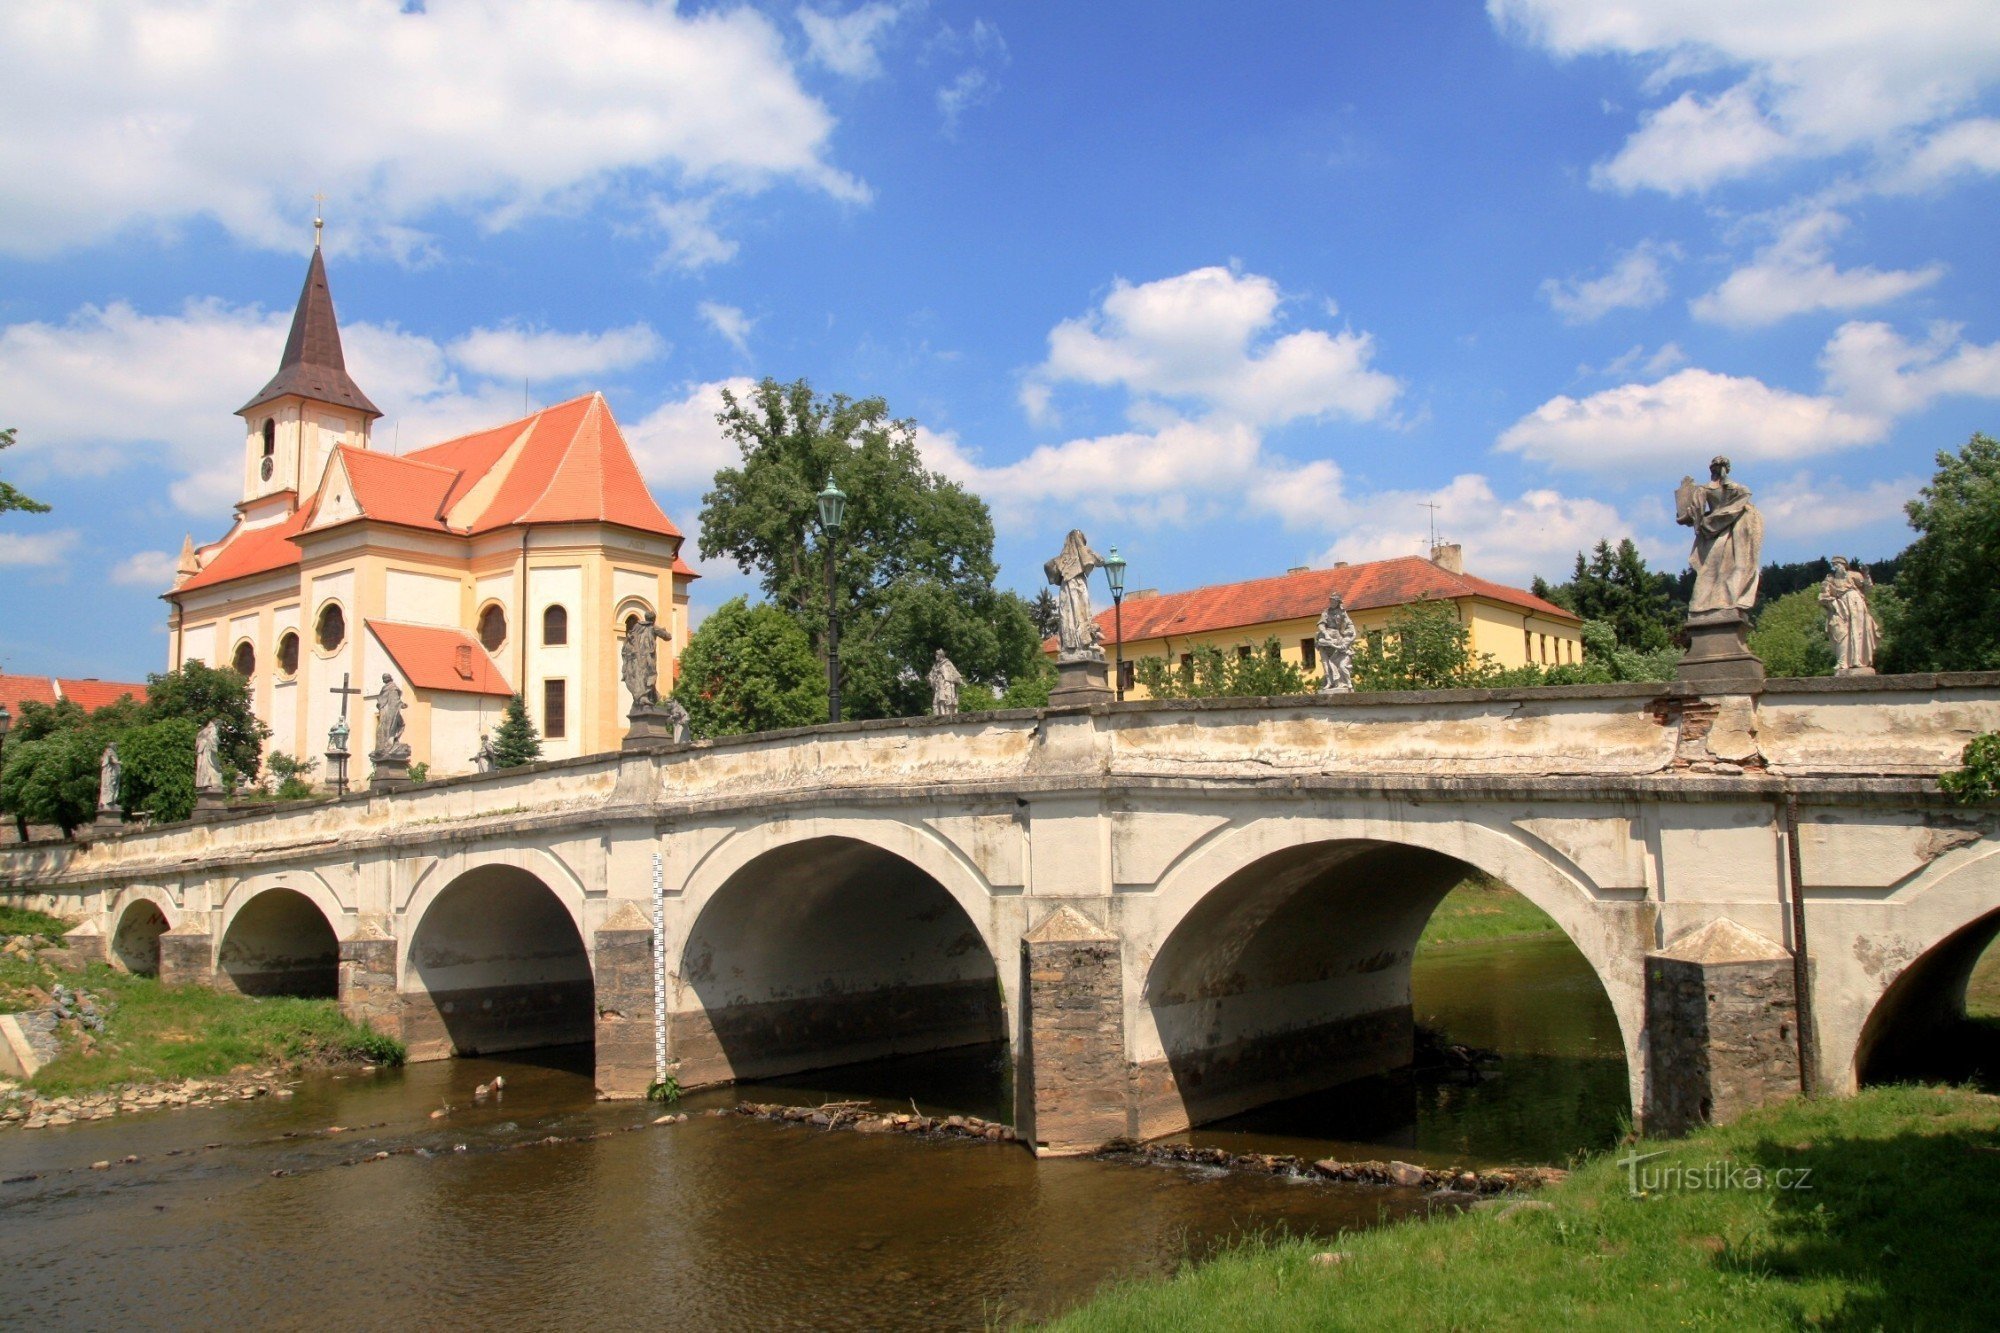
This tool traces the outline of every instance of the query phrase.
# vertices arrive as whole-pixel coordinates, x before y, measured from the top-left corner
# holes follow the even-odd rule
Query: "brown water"
[[[656,1323],[685,1328],[978,1328],[1062,1311],[1108,1280],[1164,1272],[1250,1231],[1326,1236],[1424,1211],[1416,1193],[1086,1161],[1036,1161],[1020,1148],[817,1131],[727,1116],[548,1146],[537,1140],[648,1125],[656,1108],[593,1101],[585,1052],[543,1058],[466,1060],[300,1083],[295,1099],[134,1117],[0,1137],[0,1320],[25,1326],[532,1327]],[[1417,1007],[1459,1039],[1508,1051],[1499,1076],[1471,1087],[1429,1087],[1393,1078],[1300,1101],[1198,1132],[1196,1138],[1246,1149],[1446,1161],[1557,1160],[1613,1140],[1624,1105],[1624,1070],[1608,1005],[1574,950],[1550,944],[1463,947],[1419,961]],[[1007,1092],[998,1052],[977,1049],[690,1097],[689,1111],[742,1099],[805,1103],[829,1096],[915,1097],[921,1108],[1002,1117]],[[505,1073],[504,1099],[475,1107],[472,1087]],[[94,1173],[88,1164],[131,1154],[141,1161]]]

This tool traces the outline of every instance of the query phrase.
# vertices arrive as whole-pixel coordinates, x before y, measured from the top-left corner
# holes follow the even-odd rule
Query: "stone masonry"
[[[1705,1123],[1726,1124],[1753,1108],[1797,1095],[1800,1089],[1792,957],[1783,946],[1723,917],[1647,959],[1647,1012],[1651,1061],[1643,1123],[1647,1134],[1674,1135]]]
[[[1017,1110],[1020,1132],[1040,1156],[1086,1153],[1131,1132],[1122,989],[1122,956],[1119,938],[1066,905],[1058,909],[1022,938],[1027,1043],[1018,1083]]]

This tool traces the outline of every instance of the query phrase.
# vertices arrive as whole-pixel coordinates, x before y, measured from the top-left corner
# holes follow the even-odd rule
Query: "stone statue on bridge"
[[[679,700],[671,697],[659,706],[659,711],[664,715],[672,743],[685,744],[692,741],[692,720],[689,711]]]
[[[1102,663],[1101,632],[1094,623],[1088,587],[1089,574],[1105,565],[1103,558],[1090,548],[1083,533],[1074,529],[1069,532],[1061,553],[1044,563],[1046,580],[1058,589],[1058,662],[1088,660]]]
[[[196,738],[195,786],[199,793],[220,793],[224,785],[219,754],[221,743],[219,721],[211,718],[199,731]]]
[[[1747,612],[1756,605],[1761,570],[1762,514],[1750,501],[1749,489],[1729,479],[1730,459],[1719,455],[1710,462],[1711,480],[1703,485],[1685,477],[1676,494],[1677,522],[1695,530],[1690,562],[1696,576],[1690,603],[1690,616],[1729,611]]]
[[[408,760],[411,753],[410,746],[402,740],[405,728],[403,691],[386,671],[381,678],[381,686],[375,697],[375,744],[370,756],[379,768],[383,761]]]
[[[941,717],[959,713],[959,689],[963,682],[963,677],[941,647],[935,651],[933,665],[927,677],[933,693],[931,713]]]
[[[1880,632],[1866,595],[1873,581],[1859,563],[1837,556],[1831,560],[1832,571],[1823,582],[1817,599],[1826,612],[1829,638],[1837,661],[1836,675],[1872,675]]]
[[[1330,594],[1327,608],[1319,620],[1315,634],[1315,644],[1322,676],[1318,692],[1322,694],[1353,692],[1352,656],[1359,631],[1346,611],[1340,594],[1336,591]]]
[[[106,746],[100,758],[100,784],[97,804],[101,816],[115,813],[122,806],[122,762],[115,743]]]
[[[660,700],[658,688],[658,642],[673,640],[671,632],[659,627],[653,613],[648,611],[628,621],[621,647],[621,675],[635,711],[656,706]]]

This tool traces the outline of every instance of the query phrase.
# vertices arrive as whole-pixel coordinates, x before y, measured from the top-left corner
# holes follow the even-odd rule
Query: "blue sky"
[[[1891,554],[1909,539],[1900,513],[1940,450],[2000,429],[2000,6],[1981,0],[1902,6],[1822,0],[1583,0],[1265,5],[865,3],[652,6],[618,0],[254,3],[135,0],[112,8],[22,0],[0,11],[0,74],[11,93],[0,146],[0,421],[21,431],[0,472],[56,510],[0,517],[0,670],[135,678],[164,665],[163,590],[184,533],[207,542],[226,530],[239,471],[238,407],[274,370],[323,191],[332,282],[355,378],[385,411],[376,445],[407,449],[518,415],[523,403],[604,390],[667,511],[692,535],[705,481],[728,455],[711,422],[721,385],[766,374],[887,401],[920,424],[929,461],[993,503],[1005,583],[1029,593],[1069,525],[1129,557],[1131,586],[1173,588],[1421,550],[1431,514],[1478,574],[1561,578],[1580,545],[1631,534],[1662,568],[1685,555],[1668,503],[1675,482],[1725,451],[1766,510],[1769,558]],[[698,607],[749,589],[733,568],[701,561]]]

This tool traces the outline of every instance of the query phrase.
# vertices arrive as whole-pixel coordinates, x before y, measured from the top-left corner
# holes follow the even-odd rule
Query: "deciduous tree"
[[[1906,507],[1910,522],[1920,535],[1900,556],[1895,587],[1903,605],[1898,622],[1877,660],[1880,670],[1905,671],[2000,670],[2000,441],[1976,433],[1958,453],[1939,452],[1933,480]]]
[[[770,604],[751,605],[740,596],[712,612],[694,632],[682,654],[674,697],[687,709],[694,732],[702,736],[732,735],[810,725],[826,720],[827,702],[823,667],[816,661],[804,631],[789,617]]]

